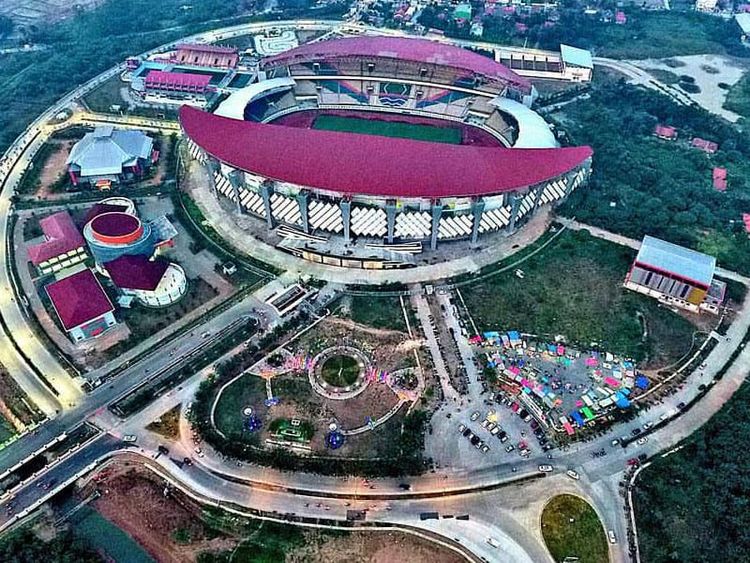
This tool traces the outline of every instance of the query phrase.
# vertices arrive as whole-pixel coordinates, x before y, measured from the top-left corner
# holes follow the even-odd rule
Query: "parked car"
[[[509,445],[505,448],[508,453],[512,452],[515,448],[513,445]]]
[[[480,413],[479,411],[475,411],[471,414],[470,419],[471,421],[475,421],[480,417]]]
[[[473,434],[469,428],[465,428],[462,433],[462,434],[464,437],[468,437]]]
[[[486,453],[490,451],[489,445],[483,444],[480,449],[483,453]]]
[[[553,466],[545,464],[538,466],[538,470],[543,473],[548,473],[553,471]]]
[[[488,429],[489,425],[491,424],[489,420],[488,419],[484,419],[481,424],[482,427],[486,429]]]
[[[638,445],[643,445],[648,442],[648,438],[647,437],[643,437],[636,441]]]
[[[626,462],[628,466],[635,466],[639,464],[639,463],[638,459],[634,458],[630,458]]]
[[[578,480],[580,479],[580,477],[578,473],[573,470],[568,470],[567,469],[566,474],[573,479]]]
[[[620,440],[618,439],[613,439],[611,442],[611,446],[614,447],[620,444]]]
[[[123,437],[123,442],[126,443],[135,443],[137,440],[137,436],[132,434],[128,434]]]
[[[507,432],[503,431],[501,431],[498,435],[499,440],[500,438],[501,443],[507,441],[508,439],[508,437]]]
[[[460,433],[463,433],[465,431],[466,427],[465,425],[461,423],[458,427]]]
[[[490,429],[490,433],[494,436],[495,436],[502,431],[501,430],[499,426],[495,425]]]

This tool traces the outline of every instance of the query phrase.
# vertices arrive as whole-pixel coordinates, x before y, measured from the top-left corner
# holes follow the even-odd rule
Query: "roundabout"
[[[352,398],[365,390],[369,382],[365,376],[371,364],[366,356],[358,349],[348,346],[336,346],[325,350],[315,357],[308,372],[310,383],[314,390],[324,397],[335,400],[342,400]]]

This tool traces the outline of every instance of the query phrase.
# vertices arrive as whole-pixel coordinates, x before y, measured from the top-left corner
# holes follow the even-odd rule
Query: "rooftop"
[[[65,330],[69,331],[79,326],[96,319],[114,310],[113,306],[98,280],[90,269],[85,269],[46,286],[46,291]]]
[[[185,133],[208,153],[229,165],[276,180],[346,194],[361,194],[384,197],[438,198],[443,197],[466,197],[499,193],[533,185],[558,176],[575,168],[592,155],[590,147],[514,149],[456,145],[360,134],[298,128],[229,119],[184,106],[180,109],[180,120]]]
[[[28,252],[30,259],[35,266],[61,255],[85,246],[84,240],[68,211],[61,211],[44,218],[39,221],[41,229],[47,240],[43,242],[29,247]]]
[[[264,67],[292,64],[341,57],[349,57],[386,58],[433,64],[461,69],[510,83],[526,92],[531,92],[531,83],[508,68],[493,59],[467,49],[430,40],[398,37],[368,36],[358,36],[318,42],[308,43],[280,54],[266,58],[261,62]]]
[[[567,45],[563,44],[560,45],[561,57],[564,63],[585,68],[593,69],[593,59],[590,51]]]
[[[223,54],[234,54],[238,52],[237,48],[227,46],[223,46],[204,44],[191,44],[188,43],[184,44],[177,45],[177,50]]]
[[[169,262],[162,259],[150,260],[146,257],[141,255],[124,255],[112,261],[105,263],[104,266],[112,281],[118,288],[125,289],[152,291],[156,289],[169,266]]]
[[[688,281],[696,282],[707,287],[711,285],[716,265],[716,258],[651,236],[645,236],[635,261],[640,265],[674,275]]]
[[[150,70],[145,78],[146,87],[153,87],[157,88],[162,87],[190,88],[203,89],[209,86],[212,76],[206,74],[171,72],[159,70]]]
[[[153,140],[142,132],[135,130],[117,130],[110,126],[96,127],[94,132],[87,133],[82,139],[75,144],[67,160],[67,164],[77,169],[82,176],[93,176],[116,175],[122,172],[123,167],[134,166],[139,159],[146,159],[150,157],[153,146]]]

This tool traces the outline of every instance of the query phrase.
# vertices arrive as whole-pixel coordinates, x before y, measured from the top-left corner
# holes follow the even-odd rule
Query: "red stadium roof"
[[[512,83],[525,91],[531,91],[531,83],[508,68],[490,58],[464,48],[423,39],[371,36],[359,36],[305,44],[277,55],[265,58],[262,62],[264,67],[297,63],[332,58],[350,56],[372,58],[388,58],[446,66],[466,70]]]
[[[588,146],[550,149],[515,149],[466,146],[360,134],[297,128],[230,119],[218,116],[184,105],[180,110],[180,121],[188,137],[217,159],[237,168],[273,179],[335,192],[397,198],[427,198],[479,196],[511,191],[551,179],[571,170],[591,156],[592,150]]]

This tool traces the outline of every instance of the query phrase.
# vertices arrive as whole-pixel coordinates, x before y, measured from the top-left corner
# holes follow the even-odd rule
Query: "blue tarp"
[[[638,376],[635,381],[635,385],[640,389],[647,389],[649,385],[649,380],[644,376]]]
[[[517,331],[509,331],[508,330],[507,335],[511,341],[516,341],[520,340],[520,333]]]
[[[569,414],[577,424],[581,427],[585,425],[583,418],[579,412],[577,411],[573,411]]]
[[[627,398],[622,392],[619,391],[615,393],[616,401],[616,405],[620,408],[627,408],[631,406],[630,402]]]

